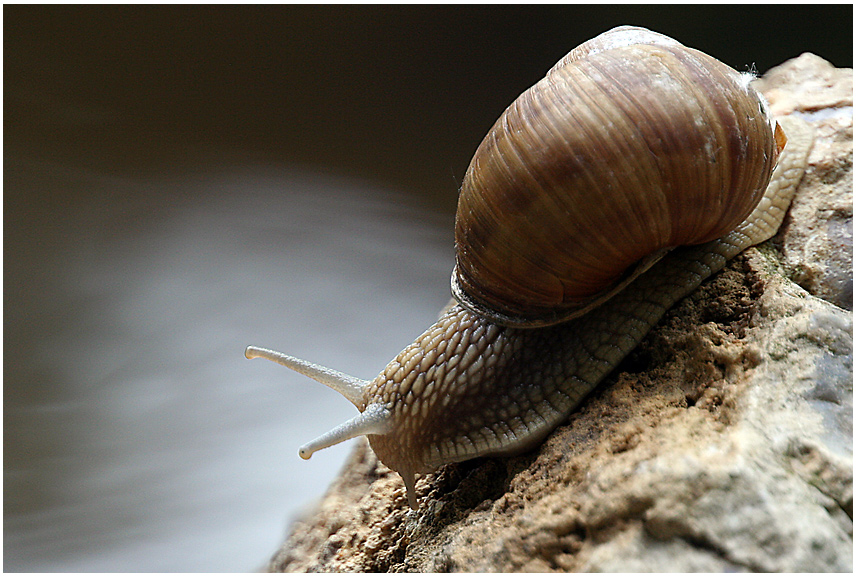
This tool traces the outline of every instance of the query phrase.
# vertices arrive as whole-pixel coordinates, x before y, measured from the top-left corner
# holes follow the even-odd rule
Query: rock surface
[[[517,457],[481,459],[448,466],[417,481],[420,510],[407,508],[401,479],[377,461],[365,442],[358,447],[314,514],[298,521],[268,567],[270,571],[852,571],[852,69],[838,69],[807,53],[770,71],[759,83],[776,114],[798,114],[818,131],[806,174],[784,226],[773,242],[748,250],[675,307],[594,394],[536,450]]]

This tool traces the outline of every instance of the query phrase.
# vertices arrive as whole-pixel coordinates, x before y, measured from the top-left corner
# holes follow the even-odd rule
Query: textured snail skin
[[[535,330],[500,327],[455,304],[432,326],[390,363],[384,372],[364,389],[364,406],[381,406],[389,412],[389,433],[367,436],[373,450],[383,463],[401,474],[408,488],[410,505],[416,506],[413,475],[433,471],[443,464],[489,455],[514,454],[533,446],[560,424],[642,339],[668,309],[743,250],[775,235],[805,169],[813,134],[809,126],[800,119],[788,117],[779,120],[789,140],[765,194],[756,209],[734,231],[710,243],[674,250],[612,299],[587,314],[560,325]]]

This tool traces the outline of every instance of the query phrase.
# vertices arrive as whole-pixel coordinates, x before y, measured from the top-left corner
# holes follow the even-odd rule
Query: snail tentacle
[[[309,459],[315,452],[353,438],[366,435],[382,435],[390,432],[392,424],[391,412],[382,404],[370,404],[366,409],[351,419],[299,448],[299,456],[303,459]]]
[[[245,353],[247,359],[262,358],[267,359],[311,378],[325,385],[338,392],[360,409],[362,405],[364,388],[368,385],[369,381],[363,380],[335,370],[275,351],[254,346],[247,346]]]

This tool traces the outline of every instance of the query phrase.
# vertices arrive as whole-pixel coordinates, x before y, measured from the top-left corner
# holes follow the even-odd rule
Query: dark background
[[[502,111],[574,46],[614,26],[633,23],[669,35],[740,70],[764,71],[804,52],[813,52],[840,67],[852,67],[852,6],[562,6],[324,7],[4,6],[4,567],[11,571],[246,571],[260,567],[274,550],[290,517],[323,491],[349,451],[347,444],[324,451],[305,464],[295,454],[297,447],[352,415],[355,409],[327,390],[279,368],[243,359],[246,344],[267,345],[368,378],[427,326],[447,299],[457,186],[479,142]]]
[[[109,171],[193,160],[193,151],[224,148],[378,180],[439,199],[448,210],[454,203],[456,186],[474,149],[501,111],[575,45],[621,23],[649,27],[714,56],[738,69],[762,71],[809,50],[843,68],[852,66],[852,6],[614,6],[274,7],[107,7],[5,6],[5,148],[38,150],[40,154],[74,155],[75,161]]]

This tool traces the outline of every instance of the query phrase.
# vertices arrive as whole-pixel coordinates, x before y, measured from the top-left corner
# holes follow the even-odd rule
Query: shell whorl
[[[456,264],[452,281],[454,296],[465,306],[500,323],[517,326],[555,323],[576,314],[620,281],[630,269],[666,248],[710,241],[733,229],[758,204],[778,157],[773,121],[762,98],[749,84],[750,79],[714,59],[662,35],[638,28],[623,27],[606,33],[572,51],[504,112],[477,150],[463,180],[456,223]]]

